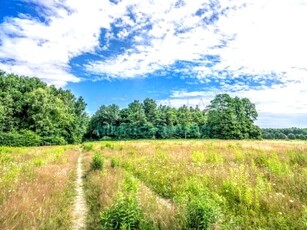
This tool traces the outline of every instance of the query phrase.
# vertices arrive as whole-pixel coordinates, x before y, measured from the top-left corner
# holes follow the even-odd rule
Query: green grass
[[[231,141],[209,140],[141,140],[139,141],[109,141],[85,143],[81,147],[84,153],[84,186],[88,209],[87,229],[307,229],[307,141]],[[75,166],[79,150],[77,146],[58,146],[56,147],[24,148],[14,148],[0,147],[0,229],[20,228],[33,229],[71,229],[71,215],[74,193]]]
[[[70,211],[74,197],[74,189],[76,153],[73,146],[58,146],[56,147],[14,148],[0,147],[0,173],[1,177],[0,182],[0,229],[69,229],[71,226],[71,215]]]
[[[102,144],[98,142],[94,144],[93,149],[100,151],[106,159],[115,160],[126,171],[130,173],[149,188],[158,196],[172,201],[181,214],[181,228],[191,228],[206,229],[211,228],[232,229],[236,228],[247,229],[306,229],[307,173],[307,143],[303,141],[222,141],[214,140],[202,141],[170,140],[172,141],[124,141],[108,142],[108,147],[100,148]]]

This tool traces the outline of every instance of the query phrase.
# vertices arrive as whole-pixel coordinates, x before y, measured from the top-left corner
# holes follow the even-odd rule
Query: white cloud
[[[201,65],[188,68],[189,72],[201,79],[212,76],[222,79],[226,77],[216,73],[227,70],[233,77],[237,77],[241,74],[253,75],[257,76],[265,74],[270,75],[274,72],[283,82],[294,81],[304,81],[307,77],[307,66],[305,62],[307,58],[307,32],[305,28],[307,4],[300,0],[260,0],[256,1],[248,0],[240,0],[232,1],[224,0],[211,2],[211,7],[207,1],[182,1],[182,5],[173,0],[155,1],[128,0],[120,2],[117,6],[122,9],[129,9],[135,20],[133,27],[126,28],[131,25],[131,19],[126,15],[121,23],[122,29],[119,33],[119,37],[125,37],[129,34],[135,33],[132,38],[134,42],[131,47],[124,52],[102,61],[94,61],[86,65],[87,70],[96,74],[103,74],[118,78],[131,78],[145,75],[160,69],[165,69],[179,61],[190,61]],[[220,59],[220,63],[209,68],[206,64],[210,61],[204,59],[204,55],[217,55]],[[219,18],[213,23],[208,23],[210,17]],[[194,14],[200,9],[204,9],[203,15]],[[184,73],[186,68],[179,69]]]
[[[136,21],[136,27],[132,27],[129,32],[124,26],[125,34],[135,32],[134,38],[135,44],[125,52],[103,61],[97,61],[89,63],[86,67],[90,72],[106,74],[112,77],[121,78],[132,78],[138,76],[143,76],[154,71],[166,68],[178,61],[199,61],[208,51],[212,47],[220,44],[221,35],[214,32],[214,27],[203,22],[203,17],[211,17],[213,13],[207,1],[185,1],[183,5],[177,6],[178,1],[170,0],[143,1],[139,0],[133,1],[122,1],[119,5],[123,4],[132,11]],[[207,10],[201,17],[195,14],[197,11],[203,8]]]
[[[238,11],[234,11],[227,17],[223,17],[218,21],[217,26],[220,30],[228,34],[235,34],[235,39],[229,43],[227,47],[222,49],[218,50],[218,54],[221,58],[221,62],[215,68],[222,70],[227,67],[229,71],[233,71],[243,74],[253,74],[257,75],[275,73],[279,76],[282,81],[301,81],[307,84],[307,65],[305,60],[307,60],[307,32],[306,28],[307,16],[307,8],[306,1],[298,0],[258,0],[252,2],[246,7]]]
[[[307,16],[307,4],[305,0],[218,0],[181,1],[175,0],[122,0],[116,4],[106,0],[43,0],[23,0],[37,4],[42,16],[46,18],[46,23],[42,23],[38,19],[24,15],[14,18],[7,18],[0,26],[0,69],[24,75],[37,76],[50,83],[64,85],[70,81],[80,81],[79,77],[71,74],[70,60],[87,52],[98,53],[102,50],[112,52],[111,45],[113,40],[124,42],[129,37],[131,45],[121,53],[114,53],[109,57],[96,61],[90,61],[85,67],[86,71],[99,75],[117,78],[131,78],[145,76],[158,70],[168,70],[185,75],[191,75],[203,83],[213,81],[221,85],[208,93],[181,91],[174,92],[170,99],[177,105],[189,99],[191,104],[199,102],[201,98],[206,101],[222,87],[224,92],[229,92],[235,95],[248,97],[256,104],[261,114],[268,113],[306,114],[307,104],[303,101],[307,96],[307,32],[306,28]],[[99,42],[102,27],[106,29],[103,47]],[[215,64],[205,55],[214,55],[219,58]],[[178,62],[192,63],[179,68],[173,65]],[[246,82],[240,75],[246,75]],[[114,25],[118,31],[111,30]],[[268,80],[272,82],[270,87],[267,83]],[[253,82],[259,85],[259,87],[253,86]],[[195,13],[202,11],[202,15]],[[271,81],[277,79],[276,83]]]
[[[205,5],[204,1],[187,1],[179,8],[175,8],[175,1],[164,1],[162,6],[159,1],[151,1],[151,8],[147,8],[147,5],[137,4],[133,7],[134,11],[143,13],[143,17],[147,18],[153,25],[152,30],[144,29],[137,33],[134,46],[122,54],[105,61],[92,62],[87,66],[88,70],[98,74],[102,72],[115,77],[129,78],[145,75],[159,69],[166,69],[178,61],[189,61],[198,65],[182,67],[174,70],[177,72],[194,74],[203,83],[211,81],[218,82],[220,86],[210,92],[226,92],[243,97],[247,97],[256,103],[260,114],[307,114],[307,104],[303,101],[307,96],[307,32],[306,28],[307,16],[307,6],[306,1],[298,0],[239,0],[235,1],[221,0],[219,9],[214,11],[210,10],[203,15],[209,17],[214,13],[218,13],[219,20],[212,24],[203,23],[200,17],[194,14],[199,9]],[[197,104],[201,99],[209,101],[204,92],[190,92],[182,91],[180,99],[179,92],[173,92],[170,98],[160,102],[166,104],[170,103],[177,106],[188,103]],[[217,55],[219,59],[218,63],[209,68],[206,64],[211,60],[205,60],[203,55]],[[220,13],[229,7],[227,15]],[[232,82],[235,78],[237,82]],[[245,76],[246,80],[241,76]]]
[[[305,127],[307,124],[307,101],[305,99],[307,95],[307,88],[303,85],[299,85],[295,83],[291,83],[286,86],[275,86],[271,88],[267,87],[260,89],[252,89],[240,88],[234,91],[230,88],[226,88],[222,90],[215,89],[203,91],[173,91],[169,98],[159,101],[160,104],[167,105],[174,107],[179,107],[183,105],[198,106],[202,109],[205,109],[216,94],[223,93],[227,93],[234,97],[237,96],[241,98],[245,97],[250,99],[252,103],[255,103],[259,116],[258,124],[262,127],[290,127],[288,126]]]
[[[0,25],[0,68],[8,72],[12,72],[23,75],[36,76],[45,80],[49,83],[61,86],[65,85],[68,81],[75,82],[81,80],[76,76],[70,74],[69,60],[86,52],[94,52],[99,45],[100,28],[109,28],[112,19],[110,14],[106,14],[111,6],[108,1],[89,0],[89,1],[76,0],[58,1],[49,1],[27,0],[28,2],[32,2],[38,4],[38,8],[46,19],[47,23],[42,23],[38,19],[22,15],[16,18],[6,18],[4,22]]]

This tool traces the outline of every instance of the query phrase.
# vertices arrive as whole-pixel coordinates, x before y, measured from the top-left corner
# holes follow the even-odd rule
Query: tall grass
[[[0,173],[1,177],[0,184],[0,229],[66,229],[71,227],[71,218],[69,212],[74,194],[74,168],[76,160],[76,155],[75,151],[66,151],[69,147],[53,147],[31,148],[4,148],[0,147]]]
[[[139,179],[149,188],[160,196],[174,201],[176,206],[183,210],[179,213],[186,213],[182,217],[181,227],[205,229],[212,228],[219,228],[226,229],[241,228],[284,229],[282,228],[302,229],[306,228],[307,178],[307,142],[269,141],[188,141],[174,140],[172,141],[136,141],[112,142],[112,148],[104,148],[102,152],[105,158],[119,159],[119,165]],[[100,143],[96,143],[93,148],[99,150]]]

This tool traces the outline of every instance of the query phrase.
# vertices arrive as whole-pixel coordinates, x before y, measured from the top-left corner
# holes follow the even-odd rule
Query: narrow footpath
[[[83,153],[80,151],[79,157],[77,163],[77,168],[76,187],[76,195],[75,202],[74,204],[72,229],[74,230],[78,230],[85,229],[86,223],[86,216],[87,212],[85,196],[83,188],[83,182],[82,178],[83,172],[82,167]]]

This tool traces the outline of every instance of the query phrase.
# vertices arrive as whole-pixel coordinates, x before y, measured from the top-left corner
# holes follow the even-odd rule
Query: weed
[[[119,166],[119,160],[114,158],[112,158],[111,161],[111,167],[114,168]]]
[[[222,155],[215,152],[209,152],[206,157],[206,162],[209,163],[223,163],[224,161],[223,157],[221,156]]]
[[[111,150],[115,149],[114,148],[114,144],[108,143],[107,144],[106,142],[105,147]]]
[[[83,150],[87,152],[93,150],[93,144],[83,144],[82,146]]]
[[[302,166],[307,165],[307,154],[303,152],[294,152],[290,154],[290,163],[292,164],[296,164],[300,166]]]
[[[102,155],[99,153],[95,153],[92,159],[91,164],[91,169],[94,170],[102,170],[104,162]]]
[[[218,208],[211,201],[211,203],[206,199],[202,197],[195,197],[190,200],[187,205],[187,216],[186,229],[203,229],[201,230],[209,229],[212,224],[217,220],[218,216]]]
[[[109,230],[118,229],[149,229],[147,228],[153,229],[150,227],[151,223],[145,219],[142,213],[137,196],[137,192],[139,187],[137,183],[134,179],[129,176],[126,176],[122,189],[124,191],[118,193],[116,201],[110,208],[100,214],[101,220],[100,224],[103,229],[111,229]]]
[[[205,160],[205,156],[203,152],[198,151],[195,151],[191,152],[191,154],[192,162],[197,163],[203,163]]]
[[[267,159],[267,166],[270,171],[276,174],[284,174],[289,173],[290,170],[288,166],[285,162],[283,162],[278,158],[277,154],[272,154],[270,158]]]

